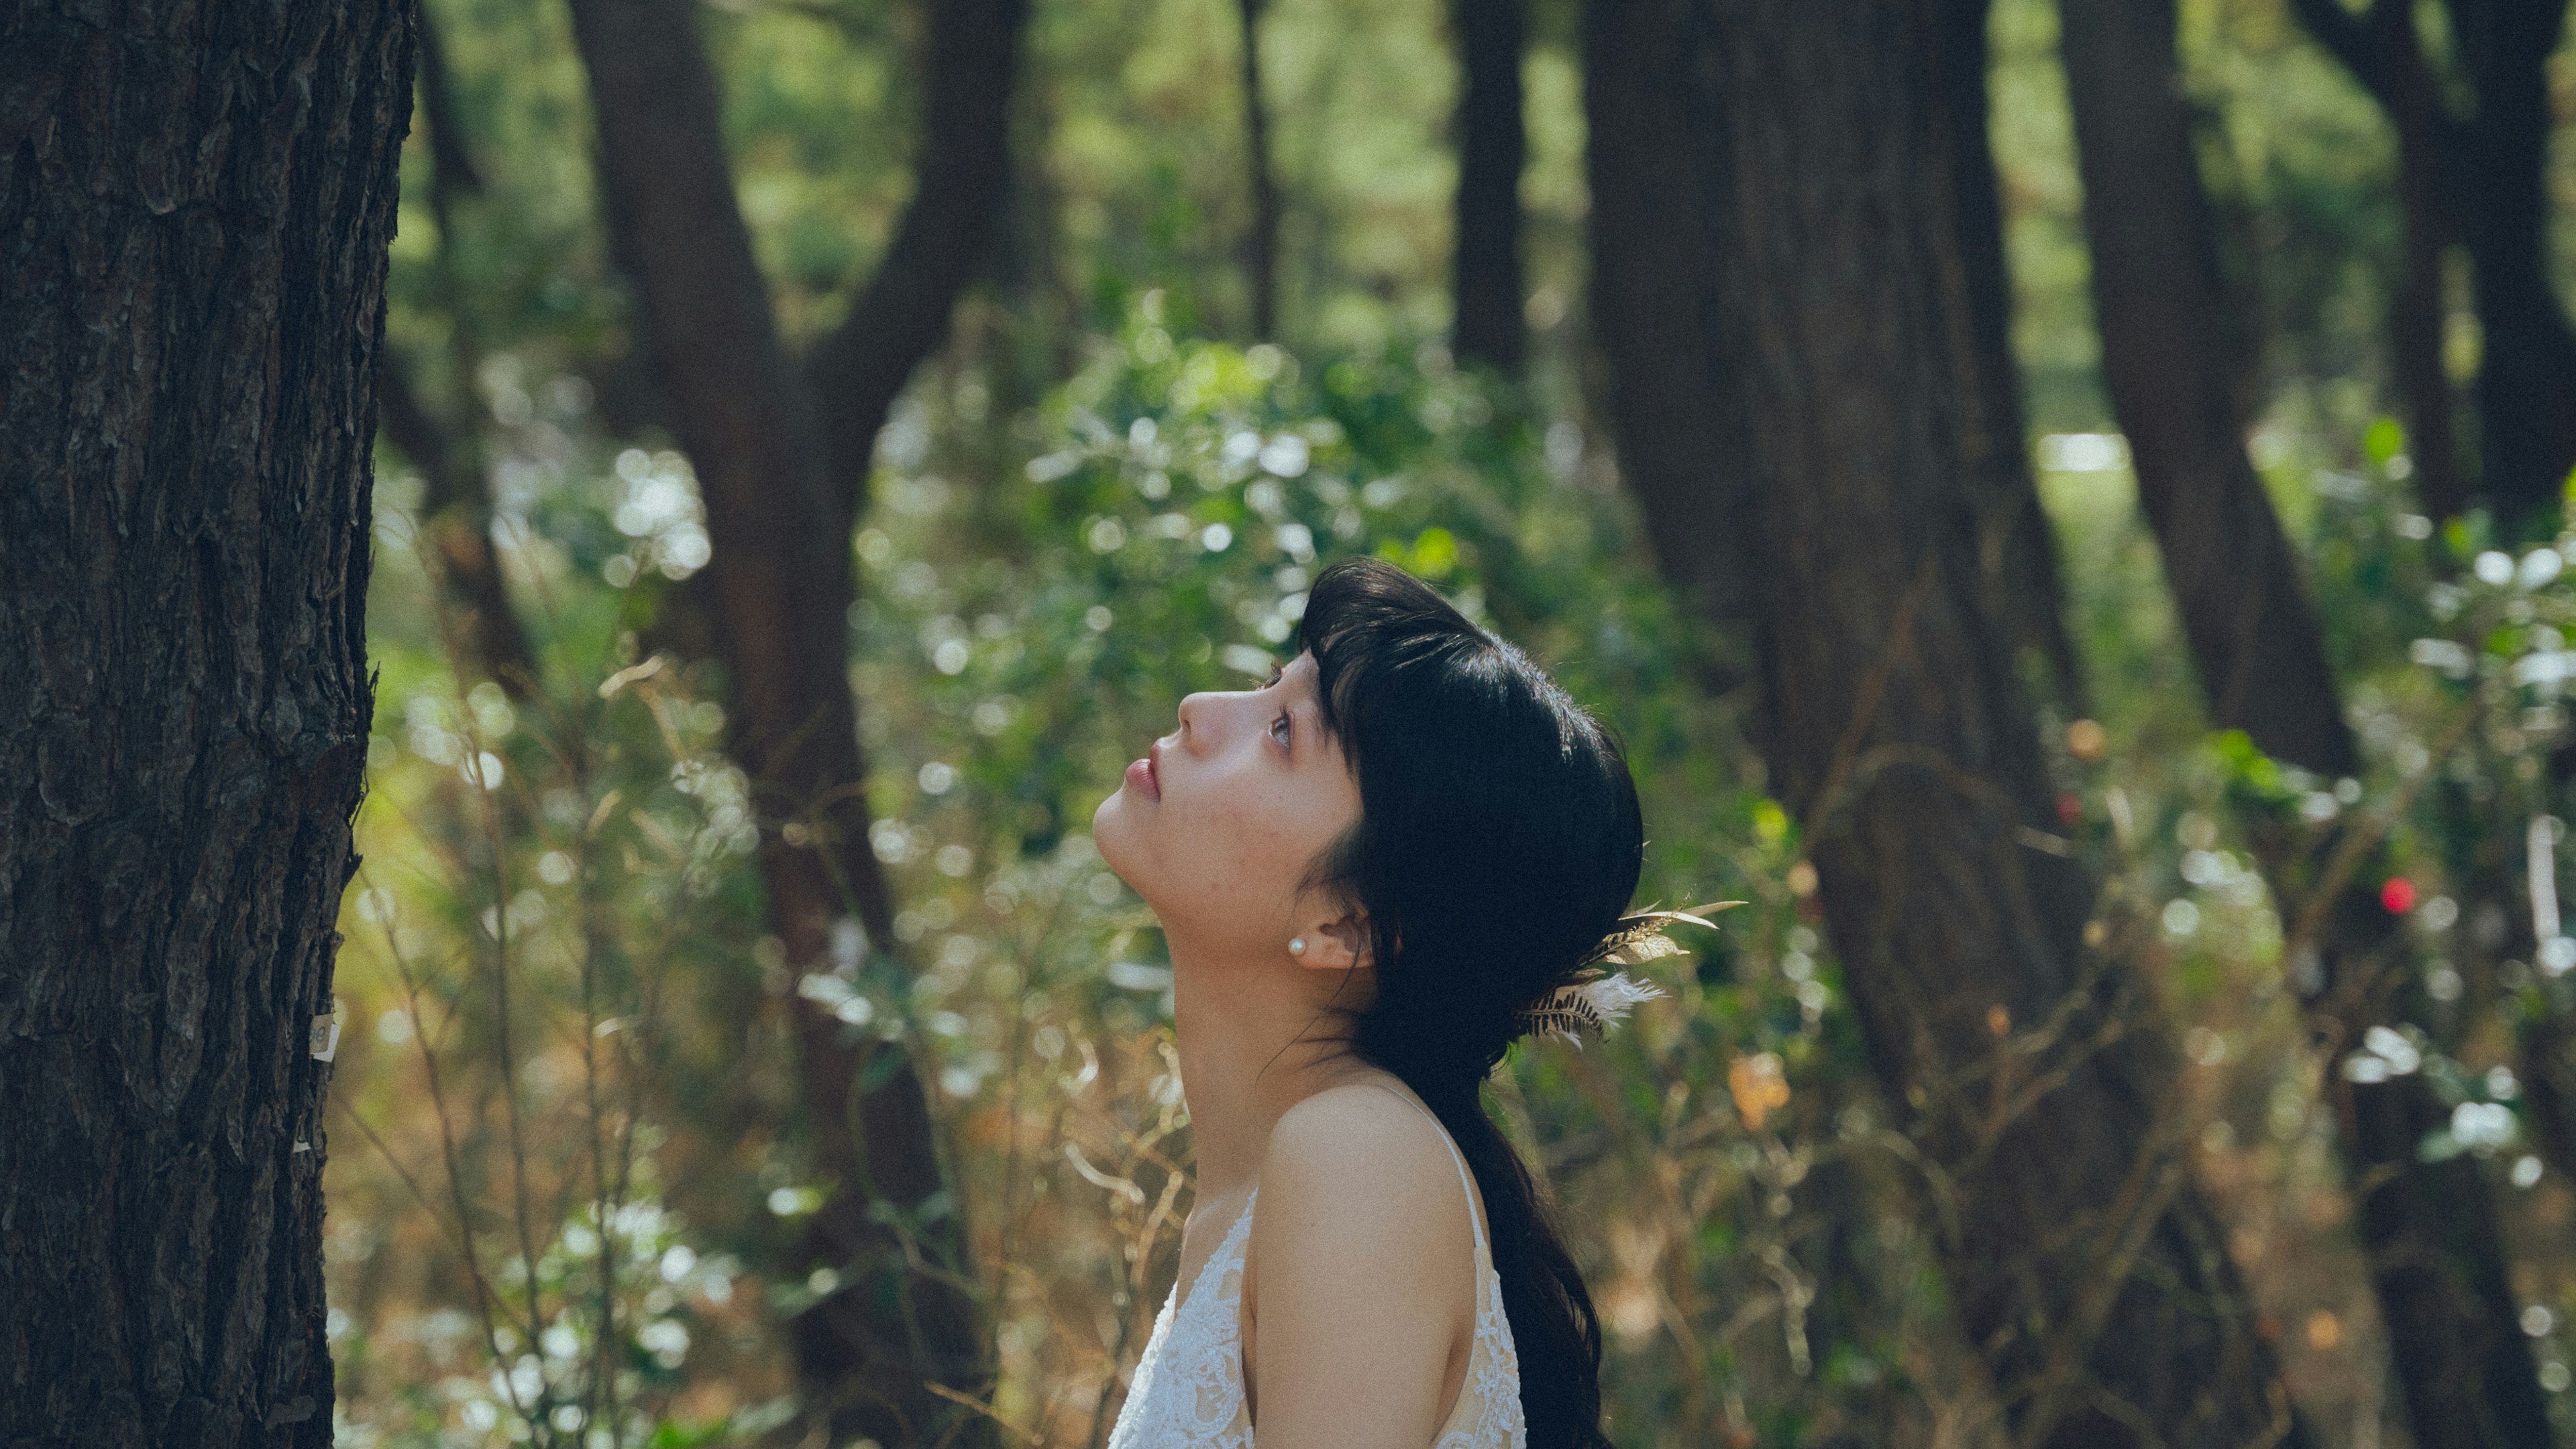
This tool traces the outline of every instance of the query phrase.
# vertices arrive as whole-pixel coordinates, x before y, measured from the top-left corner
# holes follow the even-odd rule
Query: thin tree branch
[[[871,849],[844,620],[856,589],[849,537],[877,434],[897,391],[945,335],[952,305],[974,268],[1007,175],[1007,102],[1025,10],[1023,0],[946,0],[931,8],[931,71],[916,194],[884,262],[843,325],[801,366],[788,357],[736,197],[720,124],[717,85],[690,0],[572,0],[574,25],[599,121],[601,190],[616,256],[637,285],[639,321],[674,431],[697,471],[715,555],[705,573],[729,688],[730,752],[744,765],[758,799],[803,801],[802,831],[763,829],[760,856],[770,919],[796,972],[822,957],[838,921],[855,919],[871,942],[891,940],[892,896]],[[856,1265],[844,1287],[798,1317],[793,1334],[809,1413],[838,1439],[936,1442],[935,1425],[987,1444],[993,1430],[929,1391],[932,1382],[982,1392],[991,1371],[980,1303],[956,1284],[906,1266],[905,1245],[854,1187],[871,1178],[894,1207],[913,1213],[944,1186],[925,1091],[899,1046],[893,1074],[861,1093],[861,1059],[840,1021],[801,1000],[788,1006],[798,1040],[799,1094],[813,1131],[814,1171],[836,1186],[795,1250],[800,1264]],[[962,1262],[964,1244],[941,1241],[932,1256]]]
[[[1008,115],[1026,17],[1026,0],[942,0],[930,7],[928,83],[922,140],[914,167],[916,190],[884,258],[838,329],[815,346],[805,365],[806,379],[821,416],[827,517],[850,521],[863,511],[875,440],[897,395],[917,368],[946,339],[955,302],[974,275],[990,242],[1009,175]]]
[[[390,345],[378,351],[376,387],[380,433],[415,466],[422,478],[421,533],[436,555],[432,567],[463,609],[454,636],[459,652],[522,701],[534,692],[538,678],[532,648],[510,604],[497,553],[488,534],[489,512],[480,471],[450,441],[447,429],[431,415],[413,388],[405,364]]]
[[[417,16],[417,79],[432,158],[433,202],[444,240],[448,202],[457,195],[481,195],[485,184],[468,148],[438,27],[425,5]]]
[[[1276,335],[1278,250],[1281,205],[1270,156],[1267,112],[1263,92],[1259,31],[1266,0],[1239,0],[1240,33],[1239,70],[1246,143],[1246,165],[1253,206],[1252,222],[1242,244],[1248,286],[1251,293],[1254,335],[1264,341]]]

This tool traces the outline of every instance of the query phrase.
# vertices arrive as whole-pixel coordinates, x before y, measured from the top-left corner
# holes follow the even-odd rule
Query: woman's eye
[[[1264,690],[1277,686],[1284,677],[1284,666],[1274,666],[1274,671],[1262,687]]]
[[[1271,731],[1274,738],[1284,745],[1287,743],[1291,725],[1290,716],[1283,713],[1272,722]]]

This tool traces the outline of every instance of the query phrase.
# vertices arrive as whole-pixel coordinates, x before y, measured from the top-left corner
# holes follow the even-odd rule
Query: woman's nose
[[[1204,751],[1222,747],[1228,737],[1228,727],[1237,712],[1229,707],[1243,696],[1216,691],[1200,691],[1184,696],[1178,708],[1180,727],[1178,744],[1185,750]]]

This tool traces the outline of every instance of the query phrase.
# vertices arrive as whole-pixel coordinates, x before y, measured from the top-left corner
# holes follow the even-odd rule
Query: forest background
[[[1088,844],[1088,814],[1187,692],[1268,672],[1320,564],[1356,552],[1396,559],[1540,659],[1625,739],[1647,807],[1647,902],[1749,901],[1644,970],[1671,992],[1595,1047],[1516,1047],[1489,1101],[1551,1186],[1601,1314],[1609,1434],[1619,1445],[2576,1444],[2576,948],[2558,914],[2576,587],[2563,504],[2576,451],[2576,59],[2548,2],[1956,0],[1913,7],[1667,6],[1632,0],[709,0],[424,0],[373,390],[377,427],[364,654],[377,671],[352,874],[310,1055],[327,1062],[328,1435],[342,1445],[1100,1444],[1174,1269],[1189,1161],[1160,935]],[[1923,804],[1922,763],[1985,782]]]

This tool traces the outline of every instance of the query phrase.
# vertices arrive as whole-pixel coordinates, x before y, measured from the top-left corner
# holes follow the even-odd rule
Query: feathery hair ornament
[[[1652,982],[1639,982],[1622,971],[1604,971],[1604,963],[1625,966],[1691,951],[1663,933],[1680,922],[1716,929],[1704,915],[1744,905],[1745,901],[1722,901],[1675,911],[1646,910],[1627,914],[1577,965],[1574,978],[1518,1013],[1524,1034],[1554,1035],[1581,1049],[1584,1029],[1600,1035],[1625,1018],[1632,1005],[1667,994]]]

